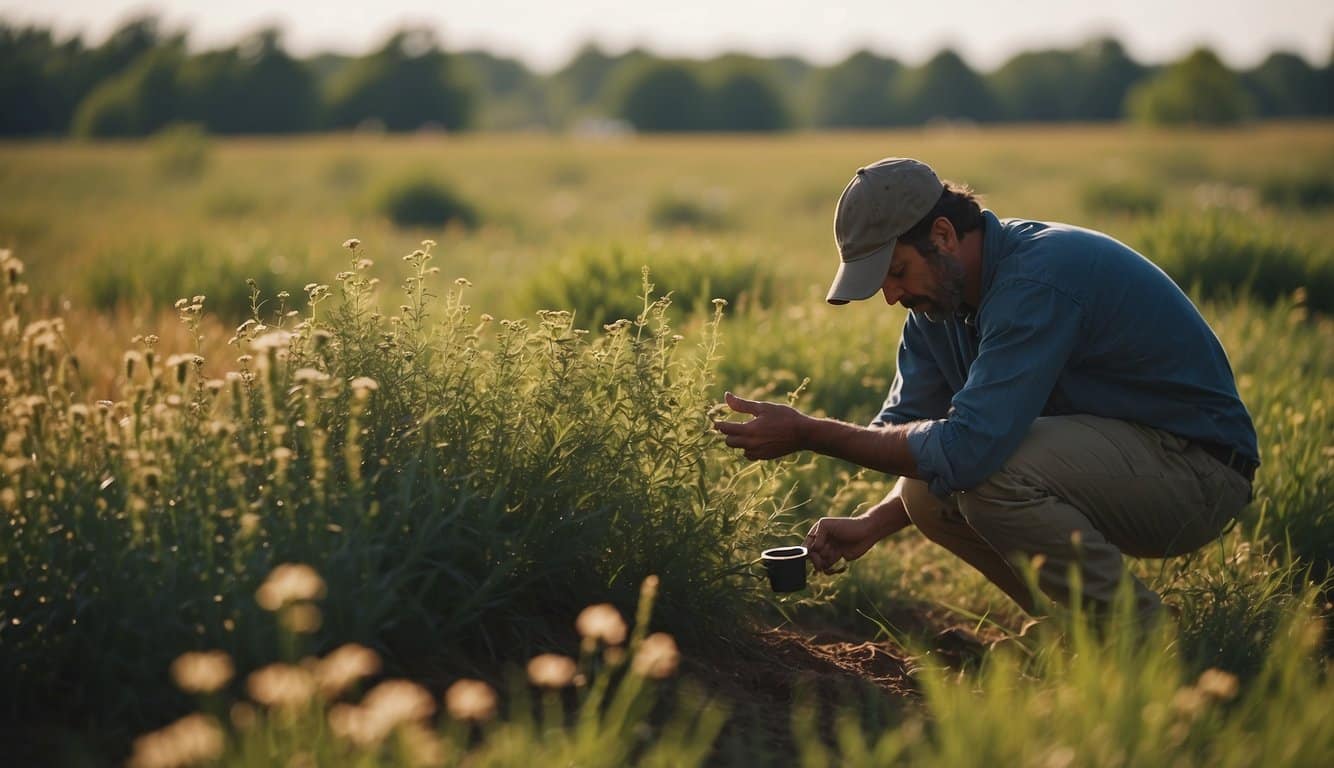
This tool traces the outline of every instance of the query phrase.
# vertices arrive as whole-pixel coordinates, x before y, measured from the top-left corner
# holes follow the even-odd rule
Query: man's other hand
[[[755,417],[745,422],[713,421],[713,427],[726,436],[726,446],[743,449],[745,458],[752,460],[772,459],[784,456],[804,448],[802,436],[803,426],[811,419],[794,408],[783,404],[745,400],[729,392],[725,394],[726,405],[734,412],[748,414]]]
[[[809,531],[804,542],[812,565],[821,572],[830,573],[839,560],[851,561],[861,557],[884,536],[880,525],[873,518],[866,516],[852,517],[826,517],[816,522]]]

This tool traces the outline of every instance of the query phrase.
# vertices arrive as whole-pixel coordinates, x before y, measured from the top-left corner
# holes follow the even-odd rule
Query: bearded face
[[[957,257],[940,249],[936,244],[926,240],[923,244],[912,246],[901,244],[896,249],[896,256],[882,289],[888,303],[897,302],[909,309],[920,313],[933,322],[940,322],[954,315],[961,305],[964,286],[964,267]]]

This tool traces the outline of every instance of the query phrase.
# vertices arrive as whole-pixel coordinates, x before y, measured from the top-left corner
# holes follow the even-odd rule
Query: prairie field
[[[1334,548],[1334,124],[1318,122],[1172,132],[1114,126],[967,128],[748,137],[346,136],[224,140],[175,129],[141,142],[0,142],[0,240],[4,298],[0,328],[0,508],[0,741],[20,765],[841,765],[1334,765],[1334,681],[1329,677]],[[1035,625],[979,575],[911,530],[882,543],[840,575],[812,576],[806,591],[774,596],[757,565],[762,548],[799,543],[815,518],[852,514],[883,497],[895,479],[808,453],[774,463],[746,463],[708,429],[726,390],[858,423],[876,414],[892,380],[904,310],[876,301],[831,308],[822,300],[838,262],[830,224],[839,193],[856,167],[887,155],[913,156],[976,190],[999,216],[1063,221],[1106,231],[1156,262],[1192,296],[1224,345],[1261,441],[1254,502],[1217,542],[1186,558],[1130,563],[1175,614],[1149,638],[1060,610]],[[950,629],[966,629],[989,643],[980,658],[942,645]]]

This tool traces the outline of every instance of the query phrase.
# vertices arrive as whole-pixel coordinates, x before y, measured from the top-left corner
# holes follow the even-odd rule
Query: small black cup
[[[768,573],[771,589],[776,593],[794,592],[806,588],[806,576],[807,548],[803,546],[792,546],[765,550],[761,556],[761,560]]]

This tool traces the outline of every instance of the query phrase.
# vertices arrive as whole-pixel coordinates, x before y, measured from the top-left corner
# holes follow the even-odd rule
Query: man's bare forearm
[[[877,540],[884,539],[913,524],[907,513],[902,496],[906,478],[900,477],[894,487],[881,502],[873,506],[858,516],[870,519],[874,525]]]
[[[831,419],[808,417],[802,429],[801,439],[806,449],[892,475],[916,478],[920,477],[916,461],[909,448],[907,440],[908,427],[895,425],[876,428],[868,428]]]

